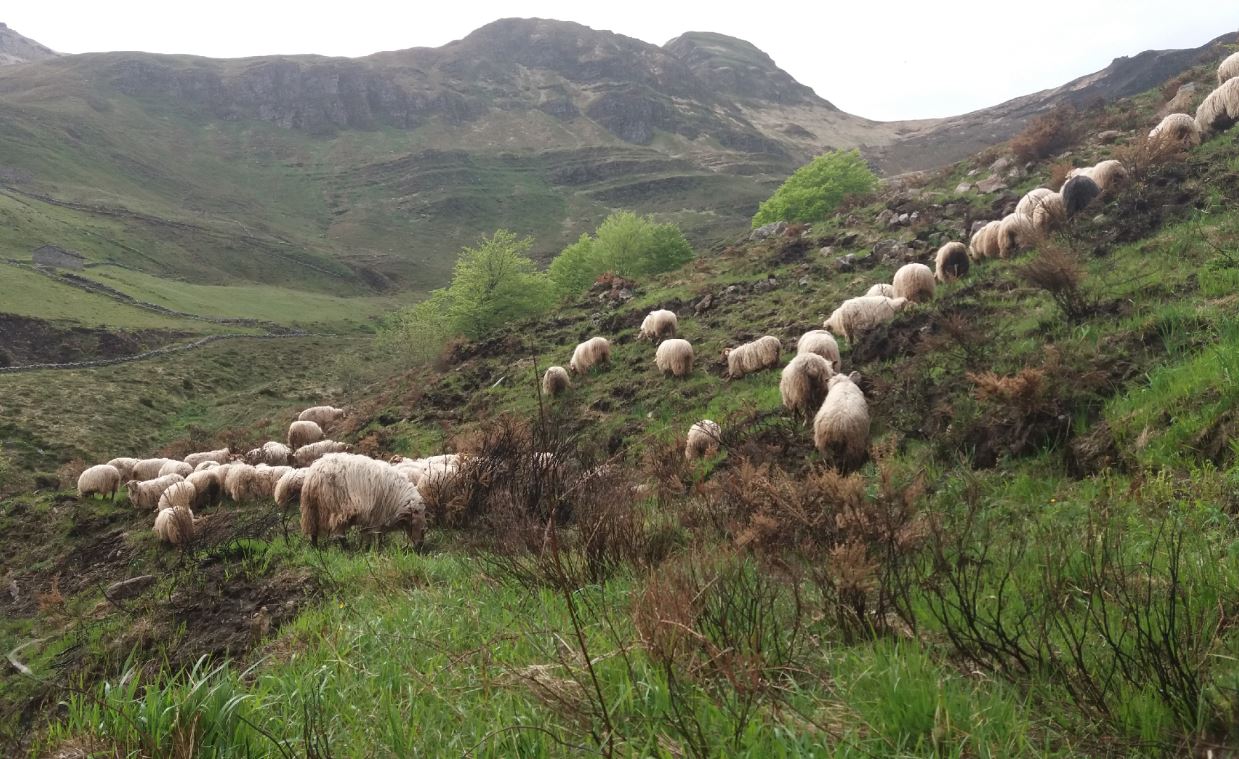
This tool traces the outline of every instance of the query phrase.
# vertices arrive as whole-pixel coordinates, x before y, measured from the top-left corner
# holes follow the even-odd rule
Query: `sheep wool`
[[[193,467],[183,461],[171,460],[167,460],[158,472],[159,476],[171,474],[178,474],[184,478],[193,472]]]
[[[1032,219],[1034,210],[1047,197],[1055,192],[1047,188],[1042,187],[1032,190],[1026,194],[1019,200],[1015,209],[1015,213],[1025,215]]]
[[[856,383],[857,376],[839,374],[831,378],[827,395],[814,419],[814,445],[825,458],[841,469],[852,470],[863,464],[867,456],[870,430],[870,419],[866,399]]]
[[[307,472],[301,492],[301,531],[316,545],[321,534],[332,537],[343,535],[350,527],[355,526],[369,532],[383,532],[403,528],[414,545],[421,542],[425,528],[425,508],[419,492],[388,465],[364,456],[336,452],[314,462]]]
[[[1195,119],[1201,133],[1206,137],[1227,130],[1239,120],[1239,77],[1227,80],[1207,96],[1197,109]]]
[[[998,256],[1005,259],[1032,245],[1037,237],[1036,229],[1031,219],[1024,215],[1011,213],[1003,219],[997,233],[998,247]]]
[[[195,467],[195,472],[198,472],[207,470],[217,468],[223,465],[220,462],[207,460],[200,463]]]
[[[300,506],[301,492],[309,469],[290,469],[282,475],[277,483],[273,492],[273,498],[277,506],[282,509],[294,505]]]
[[[194,471],[185,481],[194,486],[195,494],[192,509],[199,510],[206,507],[217,506],[223,496],[223,484],[220,479],[217,466],[213,468]]]
[[[131,480],[125,484],[129,500],[134,506],[152,510],[156,508],[163,493],[170,486],[185,479],[178,474],[171,474],[145,481]]]
[[[641,325],[638,338],[644,340],[660,340],[673,337],[678,333],[678,318],[674,312],[664,309],[660,309],[651,312],[646,316]]]
[[[196,498],[196,487],[187,480],[171,484],[161,495],[158,502],[157,510],[169,509],[180,506],[187,508],[191,508]]]
[[[134,470],[135,465],[139,462],[139,459],[128,457],[113,458],[106,464],[113,467],[119,472],[122,482],[135,479]]]
[[[919,263],[909,263],[897,270],[892,281],[896,298],[904,298],[913,302],[922,302],[932,300],[935,289],[935,280],[933,271],[926,265]]]
[[[260,465],[255,468],[255,474],[258,479],[255,495],[258,500],[268,499],[273,497],[275,487],[283,475],[294,470],[289,466],[274,466]]]
[[[782,371],[779,387],[783,406],[798,416],[809,418],[820,406],[827,395],[828,383],[834,372],[830,362],[815,353],[800,353],[795,356]]]
[[[866,296],[879,296],[891,298],[896,297],[895,289],[893,285],[886,283],[879,283],[874,285],[866,292]]]
[[[319,425],[311,421],[295,421],[290,425],[287,435],[287,446],[294,450],[298,449],[306,445],[321,441],[324,437],[324,433]]]
[[[588,373],[593,367],[610,362],[611,344],[605,337],[595,336],[577,345],[573,352],[568,368],[574,373],[581,374]]]
[[[546,371],[543,376],[541,385],[543,394],[553,398],[558,396],[567,391],[571,386],[571,381],[569,373],[562,366],[551,366]]]
[[[691,426],[688,432],[685,450],[685,458],[690,461],[710,456],[718,451],[722,437],[721,427],[715,422],[707,419],[699,421]]]
[[[193,512],[188,508],[181,506],[159,510],[155,520],[153,530],[160,541],[176,546],[182,546],[189,543],[193,539],[195,529]]]
[[[258,448],[253,449],[246,453],[245,458],[246,463],[253,465],[264,464],[271,466],[282,466],[290,464],[293,460],[293,450],[287,446],[276,441],[268,441]]]
[[[1052,192],[1041,200],[1033,210],[1031,218],[1035,229],[1040,235],[1045,236],[1064,223],[1067,217],[1066,210],[1062,195],[1056,192]]]
[[[1106,160],[1086,169],[1078,169],[1068,174],[1068,178],[1079,175],[1086,176],[1094,181],[1103,194],[1119,186],[1128,176],[1127,170],[1119,160]]]
[[[152,480],[160,476],[160,470],[169,460],[164,458],[141,459],[132,466],[132,479],[140,481]]]
[[[998,248],[997,244],[998,232],[1001,226],[1001,220],[995,220],[987,223],[972,236],[969,245],[969,255],[975,261],[998,256]]]
[[[841,358],[839,346],[833,335],[828,331],[821,329],[808,331],[797,342],[797,353],[812,353],[820,356],[830,362],[833,371],[837,372],[841,370]]]
[[[767,335],[758,339],[724,351],[728,366],[728,376],[734,380],[753,373],[774,367],[778,364],[781,353],[781,344],[777,337]]]
[[[952,281],[967,275],[970,268],[970,260],[967,246],[960,242],[950,242],[939,248],[935,258],[935,268],[934,277],[941,282]]]
[[[114,465],[106,464],[90,466],[80,474],[77,483],[78,494],[81,499],[93,495],[101,495],[108,496],[114,501],[121,482],[121,474]]]
[[[691,373],[693,366],[694,354],[692,345],[686,340],[674,338],[665,340],[658,346],[655,357],[657,369],[665,375],[670,374],[675,377],[684,377]]]
[[[298,417],[298,421],[310,421],[316,423],[325,431],[336,422],[341,420],[346,417],[347,413],[345,409],[329,406],[316,406],[303,410]]]
[[[864,333],[894,319],[896,315],[909,302],[904,298],[889,298],[878,296],[865,296],[846,300],[833,312],[823,326],[832,333],[840,335],[850,341],[855,341]]]
[[[1156,150],[1169,152],[1179,150],[1187,150],[1200,144],[1202,139],[1201,130],[1195,119],[1191,115],[1180,113],[1174,113],[1166,116],[1148,135],[1149,142]]]
[[[351,445],[331,440],[321,440],[298,449],[293,455],[294,463],[297,467],[307,467],[323,456],[332,453],[347,452],[351,450]]]
[[[1218,85],[1223,84],[1232,79],[1239,77],[1239,51],[1232,54],[1222,61],[1217,71],[1217,75]]]
[[[234,463],[229,466],[224,483],[224,493],[231,501],[236,502],[256,501],[263,497],[265,484],[264,479],[254,466],[241,463]],[[270,495],[269,489],[265,494]]]
[[[1092,178],[1085,174],[1079,174],[1067,179],[1060,191],[1066,215],[1072,217],[1092,204],[1101,193],[1101,188]]]
[[[183,459],[184,463],[192,467],[197,468],[200,464],[208,462],[214,462],[218,464],[227,463],[231,457],[231,451],[227,448],[217,450],[190,454]]]

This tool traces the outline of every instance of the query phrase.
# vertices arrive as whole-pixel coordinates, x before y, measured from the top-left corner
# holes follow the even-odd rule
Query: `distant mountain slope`
[[[37,42],[23,36],[10,28],[4,23],[0,21],[0,66],[27,62],[44,60],[56,57],[57,53]]]

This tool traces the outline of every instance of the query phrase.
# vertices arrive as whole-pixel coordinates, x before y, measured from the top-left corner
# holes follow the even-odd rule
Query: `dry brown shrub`
[[[970,373],[966,375],[974,384],[974,393],[978,400],[1010,406],[1025,412],[1035,409],[1041,404],[1046,388],[1046,374],[1041,368],[1029,367],[1021,370],[1016,375],[1004,376],[992,372]]]
[[[88,466],[84,460],[79,457],[70,460],[60,466],[56,472],[56,476],[59,483],[59,487],[63,489],[72,489],[76,487],[77,481],[79,476]]]
[[[1074,167],[1071,161],[1059,161],[1054,163],[1050,167],[1050,172],[1048,181],[1046,186],[1056,190],[1062,187],[1067,179],[1070,172]]]
[[[1083,275],[1077,256],[1058,246],[1043,246],[1036,258],[1023,267],[1021,274],[1029,284],[1048,293],[1068,321],[1077,323],[1095,311],[1093,305],[1081,286]]]
[[[1075,125],[1078,118],[1078,112],[1070,106],[1060,105],[1048,113],[1033,119],[1025,129],[1010,141],[1009,145],[1016,158],[1023,162],[1039,160],[1059,152],[1075,143],[1079,136]]]

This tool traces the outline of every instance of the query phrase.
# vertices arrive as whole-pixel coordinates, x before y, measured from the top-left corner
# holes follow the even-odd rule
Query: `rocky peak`
[[[667,42],[662,48],[683,62],[700,79],[716,90],[738,98],[787,104],[812,103],[834,109],[832,105],[818,97],[811,88],[796,81],[790,74],[778,67],[770,56],[747,41],[721,34],[705,32],[688,32]]]
[[[8,27],[6,23],[0,22],[0,65],[8,65],[55,58],[58,54],[43,45],[20,34]]]

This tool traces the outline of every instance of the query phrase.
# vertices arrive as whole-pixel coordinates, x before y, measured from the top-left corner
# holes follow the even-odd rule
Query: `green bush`
[[[547,273],[560,295],[572,295],[585,291],[602,274],[609,272],[628,278],[641,277],[678,268],[693,258],[693,250],[676,225],[668,223],[659,224],[649,217],[641,217],[631,212],[619,212],[608,217],[592,237],[585,235],[560,253],[551,263]]]
[[[833,211],[847,198],[871,192],[877,185],[877,178],[857,151],[832,151],[819,156],[793,173],[775,193],[760,206],[752,224],[754,228],[773,222],[781,221],[796,222],[809,222],[820,221]]]

